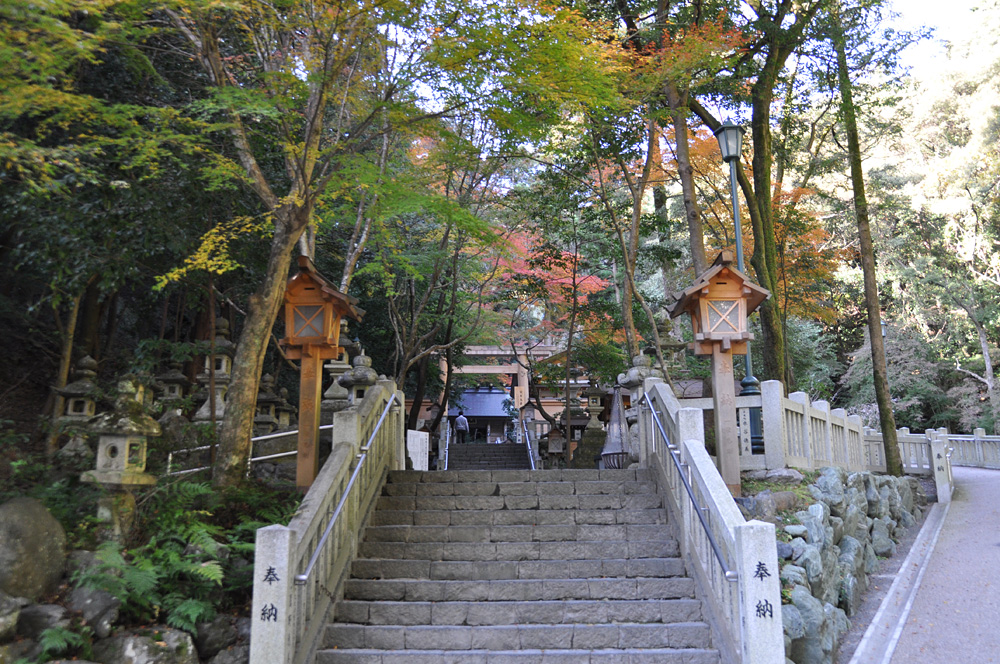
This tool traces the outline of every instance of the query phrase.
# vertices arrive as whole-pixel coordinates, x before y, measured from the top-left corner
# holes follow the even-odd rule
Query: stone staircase
[[[552,470],[548,471],[494,471],[392,472],[383,491],[337,607],[335,621],[327,627],[317,664],[418,664],[550,663],[719,664],[692,580],[686,577],[676,541],[668,534],[665,510],[654,484],[643,470]]]
[[[522,444],[505,443],[501,444],[453,444],[448,447],[448,470],[526,470],[531,468],[526,446]]]

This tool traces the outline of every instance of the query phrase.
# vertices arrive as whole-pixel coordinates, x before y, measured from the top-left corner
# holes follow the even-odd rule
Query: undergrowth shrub
[[[78,586],[103,590],[120,599],[122,619],[136,624],[159,622],[194,633],[197,623],[211,620],[218,612],[242,609],[249,601],[252,588],[253,551],[256,528],[275,523],[287,524],[302,497],[254,484],[219,492],[206,483],[180,481],[148,491],[137,502],[137,519],[126,544],[106,543],[98,549],[95,566],[77,571],[75,581]]]

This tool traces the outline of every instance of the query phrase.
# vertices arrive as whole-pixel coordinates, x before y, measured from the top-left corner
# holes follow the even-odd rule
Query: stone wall
[[[784,526],[784,531],[793,537],[790,543],[778,542],[778,552],[785,603],[782,608],[787,661],[796,664],[832,664],[841,635],[850,627],[849,617],[854,615],[869,584],[869,575],[878,569],[878,557],[889,557],[895,553],[897,533],[916,524],[926,501],[917,478],[876,475],[868,472],[848,473],[841,468],[821,468],[819,478],[808,488],[816,502],[795,514],[800,524]]]

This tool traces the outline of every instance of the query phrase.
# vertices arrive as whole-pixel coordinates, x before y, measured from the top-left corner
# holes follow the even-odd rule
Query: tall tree
[[[570,12],[533,7],[529,10],[503,3],[469,5],[460,11],[436,2],[383,3],[376,1],[290,3],[279,7],[263,3],[229,5],[193,0],[164,9],[173,27],[186,39],[191,57],[201,65],[212,93],[200,107],[227,124],[234,156],[246,181],[264,205],[272,235],[265,278],[250,299],[235,358],[225,418],[220,433],[220,453],[214,468],[214,483],[224,485],[240,481],[247,458],[259,377],[272,326],[279,309],[293,251],[312,223],[318,200],[332,189],[347,195],[356,187],[370,187],[380,181],[385,161],[377,158],[376,181],[356,181],[352,163],[367,150],[385,150],[385,132],[468,107],[490,115],[505,132],[521,132],[527,119],[552,118],[562,102],[575,95],[599,94],[602,57],[573,36],[575,28]],[[417,102],[422,93],[440,106],[434,111],[422,110]],[[576,62],[576,70],[554,69],[554,63]],[[524,112],[524,97],[534,100],[533,114]],[[495,89],[506,89],[508,95],[487,97]],[[357,250],[360,239],[353,240],[347,255]]]
[[[854,205],[860,243],[860,254],[864,278],[864,293],[872,355],[872,366],[887,472],[902,477],[903,471],[896,433],[895,417],[887,379],[885,350],[883,345],[881,311],[877,282],[875,257],[870,228],[869,210],[862,167],[861,150],[846,51],[846,42],[839,7],[835,7],[831,15],[832,30],[831,39],[836,50],[838,78],[842,101],[840,110],[847,136]]]

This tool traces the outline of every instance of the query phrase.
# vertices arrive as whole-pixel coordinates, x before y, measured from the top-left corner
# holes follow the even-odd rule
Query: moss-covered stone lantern
[[[76,364],[73,375],[73,381],[64,387],[56,390],[65,400],[64,410],[60,419],[62,424],[78,423],[88,420],[96,415],[96,401],[98,390],[93,380],[96,376],[98,362],[88,355],[80,359]]]

